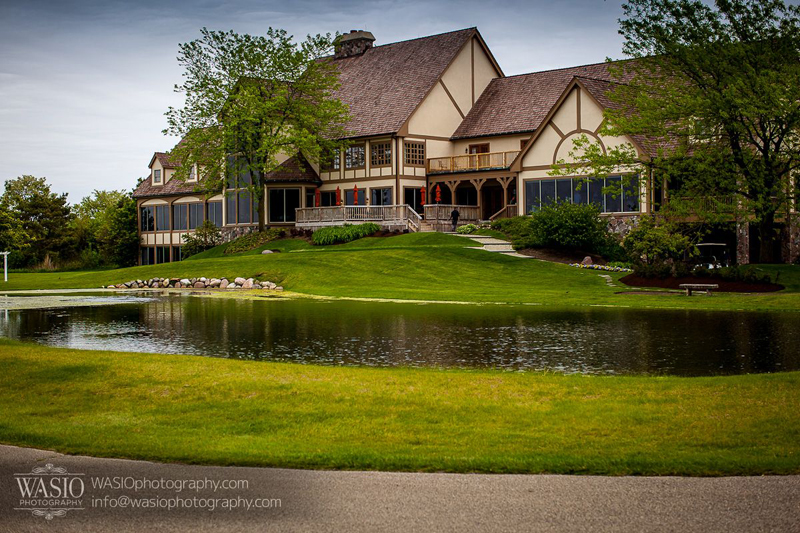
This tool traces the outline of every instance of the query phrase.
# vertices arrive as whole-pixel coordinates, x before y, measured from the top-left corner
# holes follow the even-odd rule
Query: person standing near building
[[[457,228],[458,221],[460,214],[456,206],[453,210],[450,216],[450,220],[452,220],[452,231],[455,232]]]

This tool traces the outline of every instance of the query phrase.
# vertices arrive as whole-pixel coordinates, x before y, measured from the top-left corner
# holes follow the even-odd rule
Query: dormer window
[[[188,181],[193,181],[191,182],[197,181],[197,177],[196,166],[193,165],[190,170],[190,175],[189,173]]]
[[[156,168],[153,172],[153,183],[156,184],[161,184],[161,170]]]

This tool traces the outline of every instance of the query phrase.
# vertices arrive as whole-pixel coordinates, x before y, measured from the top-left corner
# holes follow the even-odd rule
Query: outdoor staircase
[[[471,239],[476,242],[480,243],[482,246],[481,250],[492,252],[514,257],[523,258],[530,258],[530,256],[523,255],[516,252],[508,241],[489,236],[451,233],[450,234]]]
[[[435,230],[433,226],[428,222],[424,220],[422,220],[419,225],[419,232],[434,232]]]

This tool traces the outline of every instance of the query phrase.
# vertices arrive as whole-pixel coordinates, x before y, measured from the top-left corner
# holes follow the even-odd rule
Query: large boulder
[[[196,281],[193,286],[195,288],[205,288],[205,283],[201,281]]]
[[[235,277],[234,283],[240,286],[241,286],[245,283],[246,279],[241,277],[237,277],[236,279]]]
[[[184,278],[180,280],[180,283],[184,286],[189,286],[191,283],[189,279],[185,278]]]
[[[222,289],[226,289],[229,285],[229,281],[226,279],[222,279],[220,282],[219,287]]]
[[[252,289],[254,284],[254,281],[251,277],[243,282],[242,284],[242,288],[245,289]]]
[[[260,253],[264,255],[268,254],[272,254],[274,252],[271,250],[264,250]]]
[[[581,264],[585,266],[589,266],[593,265],[593,261],[591,257],[590,256],[586,256],[582,261]]]

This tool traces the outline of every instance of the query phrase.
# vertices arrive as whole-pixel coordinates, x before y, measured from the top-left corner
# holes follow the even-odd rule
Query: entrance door
[[[469,146],[469,154],[488,154],[490,149],[490,143],[485,143],[483,144],[475,144]],[[485,168],[489,166],[489,155],[478,155],[475,162],[476,168]]]
[[[502,202],[503,202],[502,187],[484,185],[482,189],[482,219],[487,220],[493,215],[499,211],[503,206]]]
[[[419,214],[422,214],[421,195],[421,188],[408,188],[408,187],[404,189],[404,203],[410,206],[415,211]]]

